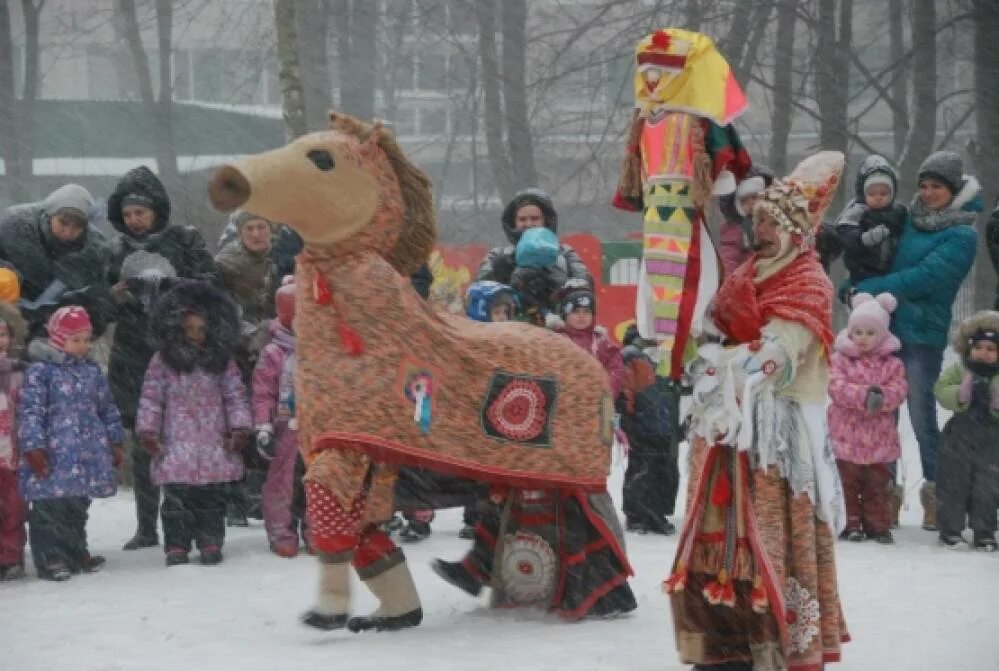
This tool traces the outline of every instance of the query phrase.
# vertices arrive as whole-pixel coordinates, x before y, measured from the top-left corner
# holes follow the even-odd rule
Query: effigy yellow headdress
[[[728,63],[718,51],[712,39],[706,35],[676,28],[659,29],[642,39],[636,46],[635,97],[639,113],[643,117],[658,109],[688,112],[711,120],[720,126],[727,126],[747,109],[747,100]],[[656,71],[657,77],[648,77],[650,71]]]

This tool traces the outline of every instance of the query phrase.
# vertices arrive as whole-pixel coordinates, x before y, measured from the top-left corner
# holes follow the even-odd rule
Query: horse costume
[[[703,209],[716,181],[741,179],[752,164],[731,123],[746,110],[747,100],[729,67],[709,36],[671,27],[657,31],[643,38],[636,47],[634,84],[636,109],[629,135],[620,181],[612,203],[616,208],[643,212],[644,244],[636,307],[637,326],[642,337],[659,342],[659,374],[680,380],[691,335],[697,336],[706,307],[721,283],[718,256],[709,235]]]
[[[430,180],[406,160],[389,131],[334,112],[330,131],[301,137],[284,147],[219,168],[208,187],[212,202],[219,210],[246,209],[293,227],[306,242],[295,273],[298,288],[296,402],[301,452],[306,463],[307,516],[321,565],[319,598],[305,622],[321,628],[394,629],[419,624],[423,614],[403,553],[375,524],[390,518],[397,467],[407,464],[504,487],[604,493],[613,434],[613,406],[607,378],[599,363],[565,338],[524,324],[483,324],[433,311],[409,285],[408,276],[429,258],[436,235]],[[373,616],[348,618],[350,564],[382,603]]]

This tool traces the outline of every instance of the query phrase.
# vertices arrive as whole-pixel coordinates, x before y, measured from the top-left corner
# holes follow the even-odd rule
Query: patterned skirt
[[[816,517],[816,509],[807,493],[793,494],[791,486],[774,465],[766,469],[751,468],[748,454],[723,445],[710,445],[699,436],[692,441],[692,475],[688,488],[687,513],[672,571],[662,587],[670,599],[677,645],[682,662],[708,665],[729,662],[751,662],[756,671],[786,669],[798,671],[818,670],[840,659],[840,644],[850,640],[839,600],[834,555],[835,536],[829,525]]]

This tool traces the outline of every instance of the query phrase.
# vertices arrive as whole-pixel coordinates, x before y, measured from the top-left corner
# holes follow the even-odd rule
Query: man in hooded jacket
[[[557,234],[558,224],[557,213],[549,196],[542,189],[530,188],[518,192],[506,206],[501,217],[502,228],[510,244],[493,248],[481,263],[477,273],[477,280],[490,280],[511,286],[519,293],[525,304],[525,311],[540,310],[547,312],[557,311],[556,294],[569,279],[582,279],[592,285],[592,279],[583,261],[569,245],[560,244],[556,264],[546,268],[532,268],[518,267],[516,261],[516,246],[525,230],[542,225]]]
[[[67,184],[49,194],[43,201],[10,207],[0,220],[0,258],[12,265],[19,275],[21,284],[21,301],[19,307],[29,324],[29,338],[43,335],[48,317],[58,308],[67,305],[77,305],[85,308],[91,316],[95,337],[102,333],[110,320],[112,308],[106,278],[110,252],[105,237],[90,223],[90,213],[95,201],[84,187],[74,184]]]
[[[171,205],[164,186],[148,167],[141,166],[125,173],[107,202],[108,221],[119,234],[113,247],[109,276],[112,296],[116,304],[117,325],[110,355],[109,381],[125,427],[134,430],[139,398],[146,369],[154,352],[149,332],[149,311],[159,294],[167,289],[174,278],[215,281],[216,277],[215,265],[200,233],[193,227],[170,223]],[[135,536],[125,544],[126,551],[159,544],[156,529],[159,504],[159,490],[150,480],[150,455],[142,449],[132,449],[132,460],[138,527]]]

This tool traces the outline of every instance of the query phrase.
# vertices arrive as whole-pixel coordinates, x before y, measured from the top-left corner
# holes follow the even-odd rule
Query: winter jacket
[[[956,225],[931,231],[918,229],[911,214],[906,222],[890,275],[866,279],[856,286],[856,290],[874,295],[884,292],[892,293],[900,303],[893,316],[892,329],[904,345],[924,345],[944,350],[952,318],[952,306],[962,283],[975,260],[977,233],[973,227],[966,225]],[[977,181],[971,177],[946,210],[955,212],[965,212],[974,207],[979,189]]]
[[[753,230],[752,213],[741,211],[737,201],[737,191],[719,198],[719,208],[723,217],[719,226],[718,245],[718,252],[721,259],[725,275],[729,275],[752,255]],[[774,178],[772,172],[764,166],[754,163],[746,173],[742,181],[753,178],[762,178],[765,186],[770,186]]]
[[[835,344],[836,350],[830,361],[830,378],[828,390],[831,402],[828,408],[829,439],[836,458],[856,464],[890,463],[900,457],[900,443],[894,413],[906,399],[907,385],[904,366],[894,353],[901,347],[895,336],[888,335],[874,351],[866,355],[861,355],[844,330],[838,336]],[[869,389],[879,387],[884,397],[882,408],[874,415],[867,412],[866,406]]]
[[[652,359],[638,347],[630,345],[622,349],[621,356],[624,367],[624,376],[621,395],[617,397],[616,408],[621,417],[621,427],[631,442],[670,442],[673,431],[673,421],[670,415],[669,380],[655,374],[656,366]]]
[[[233,430],[251,430],[251,416],[242,379],[234,360],[230,360],[223,373],[211,373],[200,367],[191,372],[181,373],[169,367],[159,352],[152,357],[143,383],[135,431],[140,435],[152,434],[159,439],[160,453],[152,459],[152,477],[154,485],[171,484],[206,484],[236,481],[243,477],[243,463],[241,455],[226,449],[227,439]]]
[[[957,362],[946,368],[934,387],[934,393],[941,406],[955,413],[965,413],[972,409],[972,375],[963,362]],[[999,375],[993,375],[990,380],[989,387],[990,391],[988,405],[991,417],[994,421],[999,421]]]
[[[302,250],[304,243],[301,237],[292,229],[288,226],[283,224],[275,224],[276,230],[269,255],[273,263],[273,267],[278,285],[284,276],[294,274],[296,257]],[[220,250],[238,240],[238,231],[235,221],[230,221],[226,226],[217,244]]]
[[[21,307],[33,335],[44,335],[44,327],[49,317],[58,308],[67,305],[79,305],[87,310],[93,324],[95,335],[100,336],[112,318],[113,309],[106,276],[110,259],[110,248],[104,236],[95,228],[89,224],[81,238],[69,244],[61,242],[52,235],[48,217],[41,202],[9,208],[0,220],[0,259],[9,262],[19,274],[21,283]],[[55,298],[43,305],[35,303],[57,281]]]
[[[0,469],[14,470],[18,465],[17,431],[18,409],[23,381],[22,365],[20,361],[8,356],[0,356]]]
[[[988,253],[995,272],[999,276],[999,206],[992,213],[986,227],[986,241]],[[993,308],[999,310],[999,285],[997,285],[995,302]]]
[[[128,281],[130,291],[116,308],[117,324],[110,358],[109,377],[116,401],[127,426],[134,425],[143,375],[155,350],[150,341],[148,311],[162,289],[168,286],[171,277],[208,280],[215,280],[216,267],[199,232],[194,227],[169,224],[170,204],[163,185],[147,167],[141,166],[126,173],[108,200],[108,219],[119,234],[113,248],[109,279],[112,285],[122,281]],[[152,232],[140,238],[130,233],[122,220],[121,201],[129,193],[140,193],[153,201],[156,222]],[[160,279],[143,278],[142,274],[152,273],[158,275]]]
[[[275,318],[274,293],[279,286],[273,263],[268,253],[256,253],[249,250],[238,240],[224,246],[214,258],[221,284],[241,308],[243,321],[256,324]]]
[[[545,227],[558,234],[557,214],[549,197],[538,189],[527,189],[517,194],[507,205],[501,217],[501,227],[510,244],[493,248],[481,263],[476,274],[476,280],[491,280],[514,287],[528,303],[540,303],[539,307],[548,310],[555,310],[554,294],[570,279],[584,279],[592,285],[592,279],[586,266],[576,252],[568,245],[560,244],[558,258],[554,266],[543,269],[524,269],[519,274],[515,258],[516,246],[522,233],[515,228],[516,211],[525,205],[537,205],[542,212]],[[543,289],[531,290],[531,285],[544,285]]]
[[[608,375],[613,395],[615,400],[624,388],[625,371],[620,348],[611,339],[604,328],[599,326],[584,330],[573,329],[567,325],[560,325],[556,330],[590,353],[601,363]]]
[[[50,348],[49,360],[32,363],[26,372],[19,410],[18,442],[22,457],[19,472],[19,486],[25,501],[70,497],[110,497],[116,492],[116,474],[112,465],[111,446],[124,442],[124,431],[106,379],[97,364],[91,360],[71,356]],[[44,450],[51,474],[44,478],[35,476],[23,455],[34,450]]]
[[[270,324],[271,340],[262,350],[253,374],[252,397],[253,421],[255,426],[271,424],[279,434],[286,430],[289,422],[295,415],[294,392],[295,338],[293,333],[274,319]]]
[[[875,210],[866,205],[865,183],[869,178],[878,173],[886,175],[892,181],[892,192],[897,193],[898,186],[896,173],[883,157],[875,154],[865,158],[858,171],[855,187],[856,191],[855,199],[845,207],[836,220],[835,231],[843,245],[843,258],[853,285],[867,278],[882,276],[890,271],[908,213],[907,207],[894,201],[885,208]],[[889,230],[889,236],[876,245],[868,246],[862,240],[863,233],[884,224]]]

